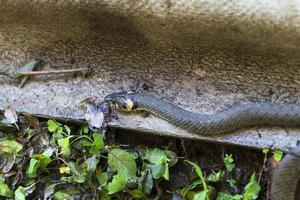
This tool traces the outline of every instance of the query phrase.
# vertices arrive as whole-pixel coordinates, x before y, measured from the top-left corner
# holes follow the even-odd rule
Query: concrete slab
[[[0,109],[12,104],[18,111],[61,118],[82,119],[84,114],[75,106],[82,100],[88,97],[95,96],[100,100],[109,93],[122,90],[139,89],[170,101],[186,109],[198,112],[213,113],[234,105],[254,101],[267,101],[293,103],[300,103],[300,47],[300,39],[299,21],[295,20],[286,23],[280,18],[274,18],[272,23],[261,15],[256,15],[255,22],[246,18],[237,19],[244,13],[238,13],[231,22],[239,22],[235,28],[232,23],[228,23],[228,10],[220,8],[220,12],[216,13],[209,9],[201,15],[194,15],[194,22],[189,19],[194,14],[188,13],[189,18],[184,17],[184,8],[180,16],[174,12],[168,15],[164,12],[141,12],[135,13],[122,7],[117,1],[110,4],[105,1],[89,1],[78,3],[74,1],[49,1],[1,1],[0,16],[0,68],[14,68],[36,58],[42,59],[48,63],[43,69],[54,69],[84,67],[92,67],[93,74],[86,78],[79,76],[44,76],[32,78],[23,89],[18,88],[16,81],[0,76]],[[290,149],[300,142],[300,129],[270,128],[245,130],[223,136],[203,137],[181,130],[164,121],[154,117],[143,118],[139,115],[128,115],[120,114],[120,119],[111,123],[111,126],[150,132],[157,134],[221,142],[258,147],[269,147]],[[283,9],[277,9],[280,14],[292,13],[296,19],[300,12],[288,12]],[[273,7],[261,7],[261,13],[268,13]],[[208,24],[202,27],[200,21],[205,19]],[[194,8],[189,3],[187,8]],[[251,28],[251,34],[246,32]],[[186,30],[187,25],[192,28]],[[212,19],[218,19],[217,23]]]

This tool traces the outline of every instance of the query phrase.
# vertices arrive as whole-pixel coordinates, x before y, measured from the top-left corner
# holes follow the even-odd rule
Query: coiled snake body
[[[251,103],[234,107],[228,110],[211,115],[190,112],[163,100],[152,96],[141,93],[133,93],[121,92],[111,94],[106,97],[105,100],[115,107],[124,111],[128,111],[145,110],[166,120],[182,128],[197,134],[205,135],[220,134],[226,133],[249,127],[260,126],[299,126],[300,124],[300,105],[294,104],[255,103]],[[283,160],[279,168],[275,173],[273,177],[271,193],[273,200],[295,200],[296,191],[296,186],[300,177],[300,157],[293,155],[287,155]],[[300,154],[300,147],[294,151]]]

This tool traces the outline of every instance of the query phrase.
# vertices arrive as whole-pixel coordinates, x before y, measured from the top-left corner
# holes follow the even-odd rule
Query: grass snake
[[[300,105],[297,104],[255,103],[242,104],[212,115],[192,112],[183,109],[173,104],[158,98],[142,93],[118,92],[120,93],[113,93],[105,97],[105,100],[112,106],[127,112],[143,110],[147,111],[173,124],[196,134],[209,135],[222,134],[235,131],[240,129],[258,126],[280,126],[295,127],[300,125]],[[271,189],[271,195],[273,200],[296,200],[297,184],[300,179],[300,157],[293,154],[284,157],[278,169],[274,172]],[[300,148],[293,150],[300,155]]]

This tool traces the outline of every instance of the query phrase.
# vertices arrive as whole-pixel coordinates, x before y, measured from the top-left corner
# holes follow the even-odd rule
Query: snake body
[[[158,98],[142,93],[133,93],[121,92],[108,95],[105,99],[114,106],[125,111],[145,110],[166,120],[175,125],[194,133],[204,135],[222,134],[235,131],[243,128],[259,126],[282,126],[295,127],[300,125],[300,105],[296,104],[264,103],[253,103],[243,104],[211,115],[192,112],[181,108],[173,104]],[[279,168],[274,174],[273,179],[271,193],[272,199],[277,200],[295,200],[296,190],[296,185],[300,177],[300,157],[292,155],[286,155]],[[294,151],[300,154],[300,147]]]

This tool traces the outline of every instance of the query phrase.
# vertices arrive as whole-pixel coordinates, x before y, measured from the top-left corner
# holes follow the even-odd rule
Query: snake
[[[112,107],[126,112],[141,111],[146,111],[163,119],[181,128],[196,134],[205,135],[211,135],[224,134],[246,128],[261,126],[271,126],[298,127],[300,124],[300,104],[273,103],[271,102],[255,102],[243,104],[212,114],[205,114],[188,111],[172,103],[145,93],[139,92],[128,92],[124,91],[108,94],[104,100]],[[300,181],[300,147],[297,147],[291,151],[296,154],[287,154],[283,159],[278,167],[273,174],[271,188],[271,196],[273,200],[295,200],[297,193],[297,185]]]

